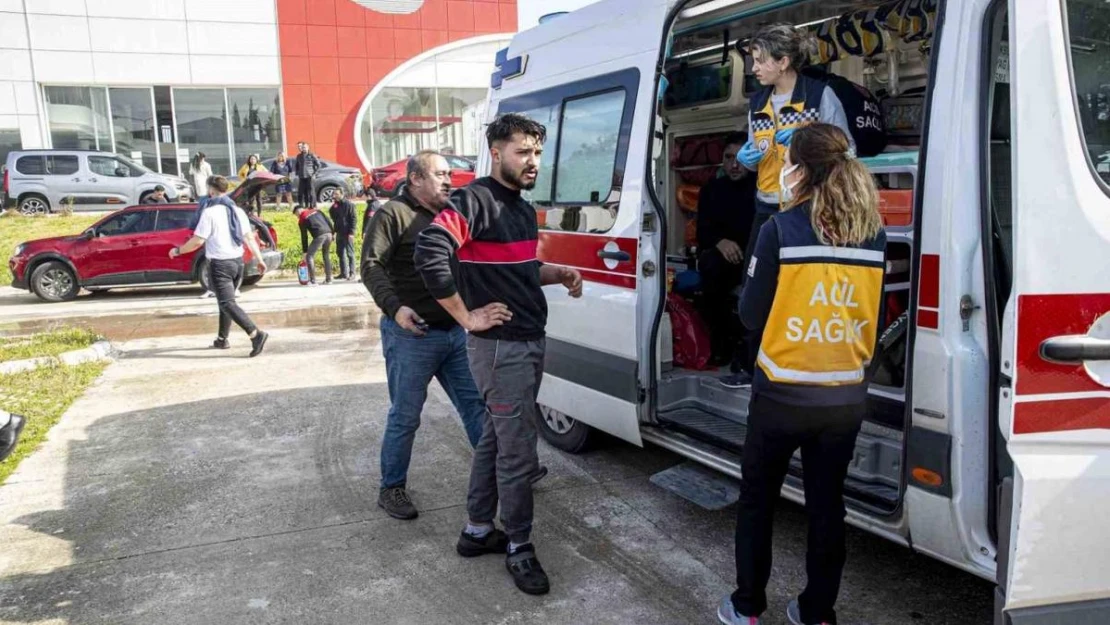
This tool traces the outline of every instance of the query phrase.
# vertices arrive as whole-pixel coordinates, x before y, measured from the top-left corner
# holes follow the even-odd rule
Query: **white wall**
[[[20,128],[24,148],[42,147],[45,143],[41,93],[36,84],[104,85],[241,86],[276,86],[280,84],[280,65],[274,0],[0,0],[0,128]]]

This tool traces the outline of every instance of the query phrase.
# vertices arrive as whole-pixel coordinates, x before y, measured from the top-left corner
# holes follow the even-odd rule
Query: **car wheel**
[[[74,272],[64,263],[57,261],[49,261],[37,267],[32,273],[30,282],[33,291],[37,296],[46,301],[53,302],[69,301],[75,299],[80,289]]]
[[[44,196],[32,194],[23,197],[19,202],[18,209],[20,213],[25,216],[31,216],[44,215],[50,212],[50,206],[48,201]]]
[[[206,259],[202,259],[199,263],[197,269],[198,281],[200,285],[205,292],[208,292],[212,290],[211,288],[209,272],[209,261]]]
[[[261,275],[254,275],[256,276],[245,277],[241,285],[246,287],[253,286],[257,284],[262,280],[263,276]]]
[[[340,188],[336,185],[324,185],[317,193],[318,201],[321,203],[333,202],[335,191]]]
[[[541,434],[548,443],[560,450],[575,454],[586,450],[592,441],[594,431],[591,427],[547,406],[540,404],[537,420]]]

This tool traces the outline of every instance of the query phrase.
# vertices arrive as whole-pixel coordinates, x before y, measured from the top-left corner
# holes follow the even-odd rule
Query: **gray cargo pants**
[[[536,400],[542,379],[545,347],[545,340],[529,341],[502,341],[477,338],[472,335],[467,338],[468,357],[473,378],[486,404],[482,435],[474,452],[467,504],[469,519],[472,523],[492,523],[500,500],[502,524],[511,541],[518,544],[529,542],[533,521],[533,496],[531,479],[539,469],[536,422],[538,411]]]

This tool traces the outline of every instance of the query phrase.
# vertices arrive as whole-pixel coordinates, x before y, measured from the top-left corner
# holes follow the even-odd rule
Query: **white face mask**
[[[797,181],[792,184],[786,183],[786,178],[792,173],[798,169],[799,165],[795,164],[788,168],[784,168],[780,170],[779,181],[781,198],[784,204],[789,204],[794,200],[793,188],[797,185]]]

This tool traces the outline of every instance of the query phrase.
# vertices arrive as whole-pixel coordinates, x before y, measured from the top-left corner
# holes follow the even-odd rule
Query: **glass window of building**
[[[113,148],[111,135],[106,92],[103,87],[43,86],[52,147],[64,149],[81,149],[111,151]]]
[[[0,167],[6,167],[8,154],[13,151],[22,150],[21,130],[17,129],[0,129]]]
[[[157,127],[151,88],[109,88],[109,97],[116,152],[157,171],[159,167],[156,143],[157,137]]]
[[[363,164],[368,168],[380,167],[405,159],[423,149],[435,149],[450,155],[472,158],[478,156],[490,76],[495,68],[493,64],[497,51],[508,44],[508,38],[450,45],[445,51],[432,53],[393,76],[373,91],[356,125]]]
[[[277,89],[240,89],[228,88],[227,93],[228,104],[231,111],[231,124],[234,153],[234,166],[236,170],[246,163],[248,157],[252,154],[256,154],[263,160],[275,157],[282,145],[282,123],[280,111],[280,101]]]
[[[223,89],[173,89],[173,103],[177,126],[177,145],[179,149],[187,150],[190,159],[198,152],[204,152],[214,174],[232,175],[228,136],[228,119]]]

